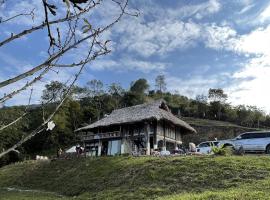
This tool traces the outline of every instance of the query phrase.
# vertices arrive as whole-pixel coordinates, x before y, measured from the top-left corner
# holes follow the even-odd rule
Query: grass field
[[[89,159],[65,160],[50,162],[46,162],[28,161],[7,166],[0,169],[0,199],[10,200],[21,200],[40,199],[42,200],[61,199],[157,199],[161,200],[166,199],[174,200],[179,199],[187,200],[192,199],[257,199],[270,199],[270,157],[266,156],[246,156],[240,157],[234,156],[232,157],[176,157],[164,158],[142,157],[138,158],[126,157],[113,157]]]

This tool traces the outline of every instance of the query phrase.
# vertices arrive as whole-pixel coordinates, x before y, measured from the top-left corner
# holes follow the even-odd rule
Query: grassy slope
[[[232,127],[245,128],[257,130],[255,128],[251,128],[240,126],[236,124],[230,122],[214,120],[205,119],[189,117],[183,117],[183,120],[192,125],[201,126],[208,126],[213,127],[211,126],[220,127]]]
[[[0,169],[0,199],[39,199],[43,200],[60,199],[71,199],[75,196],[79,199],[152,199],[156,198],[165,199],[227,199],[228,197],[236,199],[263,199],[270,195],[270,157],[262,156],[245,156],[243,157],[189,157],[167,158],[140,158],[122,157],[72,160],[68,161],[56,161],[49,163],[31,161],[10,165]],[[26,192],[6,191],[7,187],[24,189],[41,190],[42,192],[30,191]],[[58,197],[65,194],[64,198]]]

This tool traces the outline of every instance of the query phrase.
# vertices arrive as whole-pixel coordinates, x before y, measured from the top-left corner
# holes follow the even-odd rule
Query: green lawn
[[[235,156],[231,157],[191,157],[159,158],[143,157],[139,158],[125,157],[109,157],[105,158],[69,160],[55,161],[50,163],[46,162],[29,161],[15,164],[0,168],[0,199],[17,199],[21,200],[38,199],[44,200],[59,199],[166,199],[185,199],[183,200],[195,199],[270,199],[270,157],[266,156],[250,156],[238,157]],[[21,189],[21,191],[13,190],[10,191],[6,188],[12,188]]]

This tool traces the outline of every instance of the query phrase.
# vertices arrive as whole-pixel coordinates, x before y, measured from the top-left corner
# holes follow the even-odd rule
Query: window
[[[253,136],[252,138],[263,138],[270,137],[270,133],[268,132],[262,132],[258,133],[253,133],[252,137]]]
[[[210,143],[208,142],[203,143],[199,144],[200,149],[202,147],[209,147],[210,145]]]
[[[170,138],[175,139],[175,129],[169,126],[166,126],[165,135],[166,137]]]
[[[121,153],[121,140],[113,140],[108,142],[108,147],[107,154],[110,155],[116,155]]]
[[[270,137],[270,133],[268,132],[260,132],[256,133],[246,133],[241,135],[241,139],[254,139]]]
[[[241,135],[241,139],[248,139],[252,138],[252,133],[246,133]]]
[[[266,137],[266,133],[253,133],[252,137],[253,136],[252,138],[265,138]]]

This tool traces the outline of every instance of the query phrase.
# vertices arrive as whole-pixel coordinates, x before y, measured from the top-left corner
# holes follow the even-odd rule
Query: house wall
[[[174,125],[167,123],[164,124],[165,126],[165,137],[168,138],[178,141],[182,141],[182,137],[181,133],[180,128],[174,126]],[[158,122],[157,127],[157,135],[164,137],[164,132],[163,122]]]
[[[182,140],[180,128],[179,128],[168,122],[164,121],[156,122],[158,121],[152,121],[148,123],[142,122],[134,124],[118,126],[112,127],[113,130],[120,130],[122,139],[118,138],[120,137],[114,138],[107,138],[108,144],[108,150],[107,155],[126,154],[126,153],[130,154],[134,151],[138,150],[142,148],[146,149],[146,154],[150,154],[150,148],[155,149],[164,147],[163,142],[164,144],[164,126],[165,128],[165,145],[167,148],[167,150],[174,150],[175,148]],[[106,131],[110,132],[111,131],[109,127],[99,130],[102,135]],[[98,155],[100,155],[101,148],[99,143],[98,150]],[[144,134],[148,131],[148,135]]]

